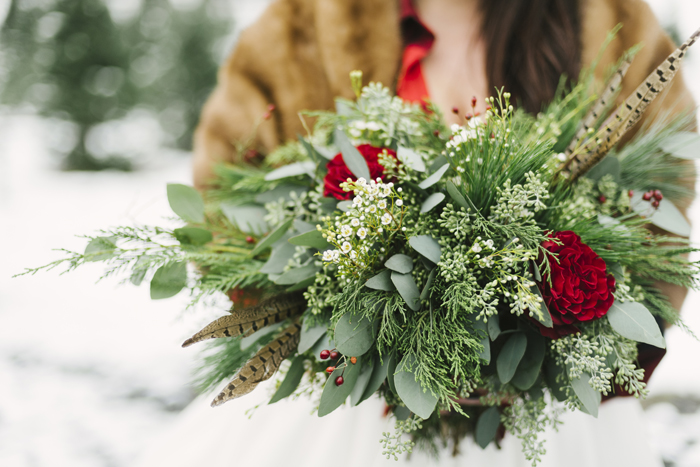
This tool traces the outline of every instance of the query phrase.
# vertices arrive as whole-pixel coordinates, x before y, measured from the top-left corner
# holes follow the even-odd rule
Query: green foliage
[[[114,18],[102,0],[35,2],[28,0],[12,0],[8,15],[0,33],[3,55],[3,68],[6,72],[2,88],[2,102],[13,106],[28,105],[42,115],[71,122],[75,130],[75,144],[65,155],[64,168],[72,170],[97,170],[106,168],[131,169],[130,154],[119,153],[120,147],[100,146],[91,134],[98,125],[117,121],[147,110],[166,132],[167,143],[182,149],[190,149],[193,130],[198,120],[201,106],[215,83],[219,57],[214,48],[231,26],[216,9],[224,6],[214,0],[205,0],[190,11],[177,10],[166,0],[147,0],[128,18]]]

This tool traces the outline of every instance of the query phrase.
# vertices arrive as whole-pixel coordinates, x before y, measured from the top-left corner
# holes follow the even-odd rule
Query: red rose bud
[[[335,384],[338,386],[341,386],[344,382],[344,378],[342,376],[338,376],[335,380]]]
[[[656,189],[658,190],[654,190],[653,195],[654,198],[659,201],[663,200],[663,196],[660,190]]]
[[[328,359],[330,355],[330,351],[328,350],[323,350],[320,352],[320,356],[321,360],[325,360]]]
[[[601,204],[605,203],[607,200],[607,198],[603,195],[601,195],[598,199]]]
[[[334,360],[338,359],[340,357],[340,353],[337,351],[335,350],[330,352],[330,358]]]
[[[354,357],[354,356],[350,358],[350,361],[353,365],[357,363],[357,357]]]
[[[472,107],[476,107],[477,101],[477,100],[476,96],[473,96],[471,100],[471,105]]]
[[[492,106],[488,105],[486,108],[487,111],[492,110]],[[478,116],[478,113],[477,114]]]
[[[470,120],[474,117],[473,116],[471,113],[467,113],[469,114],[466,114],[465,118],[468,120]]]
[[[539,286],[554,324],[553,328],[546,328],[539,326],[542,334],[553,339],[577,332],[576,323],[598,319],[606,315],[614,300],[615,277],[607,274],[605,261],[587,245],[583,243],[578,235],[571,231],[549,233],[549,238],[555,238],[560,242],[548,241],[542,242],[542,247],[555,254],[558,261],[549,260],[550,274],[543,274],[543,279]]]
[[[326,373],[330,375],[331,374],[335,371],[335,367],[333,366],[328,366],[325,371],[326,371]]]
[[[342,157],[342,153],[338,153],[332,160],[327,163],[328,172],[324,179],[324,196],[334,198],[340,200],[350,200],[354,195],[352,191],[347,192],[340,188],[340,184],[348,180],[353,181],[357,179],[351,171],[347,167]],[[384,176],[384,167],[378,161],[378,155],[384,151],[390,156],[396,159],[396,153],[393,149],[375,147],[368,144],[363,144],[356,147],[365,160],[369,169],[371,179],[375,180]]]
[[[439,137],[440,133],[439,130],[434,130],[433,134],[435,137]]]
[[[650,201],[653,195],[653,192],[646,192],[642,197],[643,200],[646,201]]]
[[[628,191],[628,195],[631,199],[633,197],[634,193],[633,189]]]
[[[452,111],[454,114],[459,114],[459,110],[458,107],[454,107],[453,106]]]
[[[660,203],[658,199],[656,199],[652,201],[651,204],[654,209],[658,209]]]
[[[250,244],[255,243],[255,239],[251,236],[247,236],[246,238],[246,242]]]

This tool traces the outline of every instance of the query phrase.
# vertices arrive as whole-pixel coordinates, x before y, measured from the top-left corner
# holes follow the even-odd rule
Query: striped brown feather
[[[574,151],[579,143],[587,134],[589,130],[597,121],[620,89],[620,85],[632,62],[633,54],[628,54],[620,63],[618,67],[606,83],[600,97],[595,102],[582,120],[574,137],[565,151],[565,155],[568,156]]]
[[[276,296],[263,301],[257,305],[251,306],[238,311],[234,309],[231,314],[215,320],[182,344],[182,348],[201,341],[214,338],[242,336],[246,337],[269,325],[283,321],[291,317],[301,314],[307,306],[302,293],[289,293]]]
[[[276,373],[284,359],[291,355],[298,346],[301,328],[298,318],[292,325],[288,327],[274,340],[263,348],[240,369],[234,378],[218,396],[211,403],[212,407],[218,406],[228,401],[245,395],[253,391],[259,383],[268,379]]]
[[[592,139],[586,144],[581,152],[574,152],[561,171],[569,181],[573,181],[587,172],[608,154],[610,150],[624,135],[631,128],[638,122],[646,109],[660,93],[672,82],[689,47],[693,45],[700,36],[699,28],[688,40],[677,49],[655,70],[644,81],[616,110],[610,122],[598,131]]]

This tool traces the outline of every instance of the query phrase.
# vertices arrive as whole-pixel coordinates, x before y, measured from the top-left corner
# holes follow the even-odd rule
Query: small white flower
[[[368,233],[366,228],[363,227],[357,230],[357,236],[361,239],[365,239]]]
[[[356,259],[357,257],[357,253],[355,251],[351,251],[349,255],[351,259]]]
[[[343,225],[341,228],[341,235],[346,238],[351,236],[353,233],[353,229],[348,225]]]
[[[322,260],[328,262],[333,261],[333,250],[327,250],[323,252],[323,255]]]
[[[363,202],[362,196],[358,195],[353,199],[353,205],[356,206],[362,206]]]
[[[396,202],[396,206],[400,206],[399,207],[403,205],[403,201],[400,199],[399,198]]]
[[[348,242],[347,241],[342,244],[341,249],[342,253],[346,254],[352,251],[352,245]]]
[[[358,227],[360,226],[360,222],[358,218],[353,218],[351,221],[351,225],[354,227]]]
[[[381,209],[386,209],[387,205],[387,204],[386,200],[380,200],[377,204],[377,206]]]
[[[376,213],[377,209],[376,205],[371,205],[368,209],[370,213]]]
[[[471,249],[474,253],[479,253],[483,250],[478,242],[476,244],[475,242]]]
[[[363,187],[367,185],[367,182],[365,178],[363,177],[359,177],[357,181],[357,185],[362,186],[364,186]]]
[[[381,218],[381,221],[382,225],[387,225],[391,223],[392,221],[392,217],[389,213],[385,213]]]

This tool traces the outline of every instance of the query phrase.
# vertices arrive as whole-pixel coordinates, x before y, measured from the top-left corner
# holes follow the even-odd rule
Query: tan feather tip
[[[195,340],[192,338],[190,338],[183,342],[182,347],[183,348],[187,347],[195,343]]]
[[[228,400],[226,399],[224,399],[219,396],[217,396],[211,403],[210,405],[212,408],[217,407],[223,404]]]

